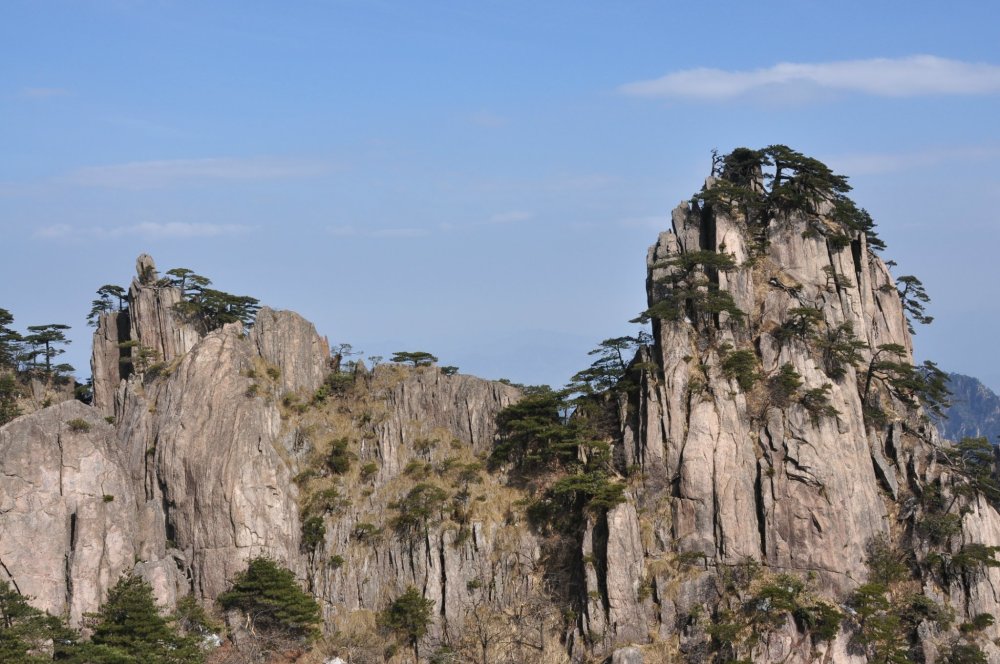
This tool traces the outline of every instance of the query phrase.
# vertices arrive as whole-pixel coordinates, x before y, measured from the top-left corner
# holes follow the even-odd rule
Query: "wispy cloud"
[[[867,152],[846,154],[832,157],[828,159],[830,166],[839,172],[852,175],[880,174],[933,166],[939,164],[958,161],[976,161],[1000,158],[1000,146],[972,146],[963,147],[939,148],[905,152]]]
[[[657,79],[633,82],[621,86],[620,91],[633,96],[714,101],[723,101],[762,91],[786,91],[797,88],[824,91],[854,92],[883,97],[908,97],[928,95],[965,95],[992,94],[1000,92],[1000,66],[986,63],[972,63],[926,55],[917,55],[901,58],[879,58],[818,63],[780,63],[771,67],[752,70],[726,70],[710,68],[699,68],[676,71]]]
[[[29,99],[43,99],[55,97],[66,96],[70,94],[69,90],[63,88],[49,87],[30,87],[21,89],[18,94],[19,97]]]
[[[149,240],[160,240],[206,238],[244,234],[251,231],[252,227],[244,225],[173,222],[162,223],[144,222],[130,225],[109,227],[78,227],[65,224],[57,224],[35,230],[34,237],[42,239],[58,240],[111,239],[125,237],[136,237]]]
[[[221,157],[219,158],[183,159],[133,162],[121,164],[81,168],[65,177],[64,181],[81,186],[129,189],[142,189],[161,188],[180,184],[211,180],[253,181],[315,176],[329,171],[332,165],[316,160],[267,157],[245,158]]]

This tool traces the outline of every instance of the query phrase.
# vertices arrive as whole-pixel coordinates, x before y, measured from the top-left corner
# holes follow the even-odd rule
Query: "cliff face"
[[[698,196],[673,210],[673,231],[661,234],[647,256],[652,343],[640,348],[624,382],[604,400],[613,426],[609,472],[624,484],[623,501],[584,513],[575,531],[552,532],[533,526],[526,511],[539,486],[485,462],[497,439],[496,415],[523,397],[516,387],[424,367],[385,365],[331,373],[328,343],[297,314],[263,309],[248,332],[236,322],[202,335],[173,313],[183,293],[157,279],[152,259],[140,256],[127,310],[102,316],[94,338],[95,409],[69,401],[17,419],[0,429],[0,572],[40,606],[78,623],[122,572],[132,568],[150,580],[165,605],[189,592],[209,605],[253,556],[267,555],[288,566],[321,602],[330,647],[359,661],[381,660],[386,642],[375,633],[375,615],[412,585],[435,604],[422,654],[447,644],[461,661],[645,661],[864,662],[874,655],[854,592],[872,579],[872,559],[879,542],[899,550],[906,578],[886,581],[886,606],[906,601],[906,657],[939,662],[961,639],[978,644],[990,662],[1000,662],[995,624],[961,636],[954,626],[986,613],[1000,616],[1000,577],[992,547],[1000,546],[1000,522],[978,457],[955,458],[918,405],[907,321],[892,277],[862,229],[844,229],[835,198],[808,210],[785,210],[762,222],[718,202],[722,182],[712,179]],[[956,616],[951,626],[932,618],[931,605]]]
[[[95,410],[75,401],[67,401],[16,419],[0,429],[0,570],[19,592],[33,598],[36,605],[57,615],[67,615],[74,624],[100,604],[104,593],[133,563],[135,551],[136,512],[127,471],[112,428]]]
[[[747,231],[723,213],[706,217],[700,208],[684,204],[673,213],[675,233],[662,234],[649,255],[651,305],[657,301],[658,274],[671,259],[698,251],[730,253],[739,267],[719,274],[719,288],[729,292],[747,319],[737,323],[723,314],[719,322],[660,321],[657,325],[654,358],[663,375],[648,374],[644,388],[649,398],[639,417],[648,421],[638,451],[639,462],[674,488],[671,533],[683,551],[696,551],[721,564],[734,564],[749,556],[780,569],[819,572],[844,591],[864,579],[865,542],[889,528],[881,488],[907,482],[901,468],[886,464],[887,440],[894,427],[879,430],[865,425],[856,366],[844,365],[842,377],[829,376],[819,355],[806,341],[794,337],[781,342],[775,335],[790,318],[789,310],[807,307],[819,312],[825,333],[847,323],[870,350],[887,343],[910,347],[906,324],[891,278],[883,263],[866,249],[863,238],[834,252],[824,237],[801,237],[808,220],[793,217],[777,223],[764,254],[750,263],[744,239]],[[837,414],[813,418],[800,401],[781,405],[767,393],[765,382],[787,364],[801,377],[800,393],[829,385],[828,399]],[[723,372],[727,345],[729,354],[747,348],[759,359],[761,377],[749,391]],[[859,367],[870,360],[872,351],[861,349]],[[912,436],[906,448],[919,444]]]

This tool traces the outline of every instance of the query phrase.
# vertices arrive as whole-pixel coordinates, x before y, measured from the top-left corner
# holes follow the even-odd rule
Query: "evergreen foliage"
[[[421,638],[426,635],[428,627],[431,621],[434,601],[423,597],[421,593],[414,586],[409,586],[405,592],[394,600],[379,616],[379,624],[405,638],[414,651],[414,655],[419,658],[418,644]]]
[[[501,411],[497,416],[498,440],[491,456],[493,465],[509,462],[518,470],[539,469],[572,463],[577,457],[577,450],[581,442],[583,423],[567,417],[569,406],[564,395],[545,387],[531,391],[519,401]]]
[[[203,334],[219,328],[229,323],[240,322],[246,327],[251,327],[260,308],[258,299],[243,295],[236,295],[210,288],[211,280],[195,273],[186,268],[174,268],[167,272],[168,277],[157,283],[181,289],[181,300],[174,305],[174,312],[183,320],[193,325]]]
[[[292,572],[268,558],[259,557],[250,561],[246,570],[237,575],[230,590],[223,593],[216,600],[225,609],[237,609],[245,613],[254,629],[266,632],[280,632],[303,641],[309,641],[317,635],[321,619],[319,606],[314,599],[299,588]]]
[[[10,327],[14,320],[13,315],[6,309],[0,308],[0,368],[5,367],[15,367],[21,352],[21,346],[22,338],[20,334]]]
[[[161,614],[156,605],[151,586],[139,576],[125,575],[109,591],[107,599],[97,613],[89,616],[89,625],[93,631],[90,644],[82,647],[77,659],[98,664],[125,662],[137,664],[194,664],[202,662],[205,657],[193,638],[181,635],[175,626]]]
[[[774,405],[781,407],[787,406],[790,402],[792,397],[802,385],[801,377],[790,363],[785,363],[780,368],[777,374],[768,379],[769,394]]]
[[[390,507],[396,510],[397,514],[391,523],[396,531],[405,538],[412,538],[418,535],[426,535],[429,528],[432,524],[440,523],[444,519],[443,509],[449,496],[443,489],[431,483],[421,482],[409,490],[405,496],[398,501],[391,503]]]
[[[93,300],[91,310],[87,317],[87,324],[94,327],[98,325],[99,318],[103,314],[122,310],[126,308],[127,300],[127,290],[120,286],[107,284],[97,290],[98,299]]]
[[[65,649],[66,645],[74,641],[76,635],[64,625],[62,621],[31,606],[25,597],[6,581],[0,581],[0,662],[31,664],[51,661],[52,657],[45,654],[48,647],[54,644],[58,655]]]
[[[914,321],[926,325],[933,321],[933,317],[926,314],[925,305],[929,302],[929,298],[920,280],[911,275],[905,275],[896,279],[897,288],[904,310],[907,314],[907,323],[910,334],[915,334]]]
[[[23,337],[23,341],[32,348],[28,355],[33,367],[37,367],[39,355],[44,358],[45,366],[45,372],[49,375],[53,374],[52,359],[64,353],[66,349],[58,347],[71,343],[65,336],[65,331],[71,327],[64,324],[46,324],[42,325],[28,326],[27,330],[32,333]],[[60,368],[72,370],[68,365],[60,365]]]
[[[862,396],[862,404],[867,408],[870,404],[871,389],[874,380],[880,381],[899,399],[912,407],[921,404],[935,416],[941,418],[944,409],[948,407],[950,394],[947,387],[947,375],[931,361],[925,361],[922,365],[916,366],[902,360],[906,353],[905,348],[897,344],[880,345],[870,360]]]
[[[721,369],[724,376],[730,379],[734,379],[744,392],[750,391],[760,376],[757,370],[757,359],[755,354],[752,350],[745,349],[736,351],[727,352],[721,364]]]
[[[623,391],[630,389],[634,384],[630,381],[624,380],[627,376],[630,361],[640,347],[649,346],[653,340],[648,333],[641,331],[638,335],[611,338],[603,340],[596,349],[589,351],[588,355],[597,356],[591,366],[577,373],[572,377],[569,389],[575,393],[590,395],[612,390]]]
[[[409,364],[414,367],[430,366],[439,361],[437,357],[427,352],[421,351],[399,351],[394,353],[390,359],[392,363]]]

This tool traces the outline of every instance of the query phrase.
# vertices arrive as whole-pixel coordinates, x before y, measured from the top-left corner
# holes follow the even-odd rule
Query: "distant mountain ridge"
[[[952,392],[951,405],[945,412],[946,418],[937,424],[942,437],[952,440],[960,440],[967,437],[986,437],[995,443],[1000,435],[1000,397],[976,378],[956,373],[949,373],[949,388]]]

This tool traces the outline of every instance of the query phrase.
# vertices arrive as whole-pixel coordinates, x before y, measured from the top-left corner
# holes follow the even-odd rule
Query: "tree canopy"
[[[851,188],[846,177],[835,173],[819,160],[809,157],[784,145],[776,144],[757,150],[738,148],[723,156],[713,155],[713,173],[718,179],[715,185],[695,196],[711,205],[731,213],[739,213],[751,227],[764,228],[776,217],[794,212],[817,214],[822,204],[829,204],[832,209],[829,216],[845,231],[860,231],[865,233],[869,247],[876,250],[885,249],[884,243],[878,238],[872,218],[865,210],[859,209],[847,195]]]
[[[415,587],[409,586],[405,592],[397,598],[380,614],[379,619],[381,625],[404,637],[414,650],[414,654],[419,657],[418,652],[418,641],[425,636],[432,617],[433,600],[425,599]]]
[[[391,362],[404,364],[408,363],[415,367],[430,366],[437,362],[438,358],[430,353],[422,351],[399,351],[394,353],[390,359]]]
[[[184,320],[192,324],[203,334],[234,322],[240,322],[247,327],[252,325],[260,308],[259,300],[250,296],[233,294],[211,288],[211,280],[186,268],[175,268],[167,271],[168,277],[161,281],[166,285],[178,288],[181,292],[181,301],[174,305],[174,311]]]
[[[91,310],[87,317],[88,325],[96,327],[102,314],[125,309],[127,305],[127,292],[125,288],[116,285],[106,284],[97,290],[98,299],[93,300]]]
[[[53,358],[65,353],[65,349],[58,347],[72,342],[65,337],[65,331],[71,328],[67,324],[51,324],[28,326],[27,329],[31,334],[23,337],[24,342],[32,348],[28,356],[32,365],[37,366],[39,355],[44,359],[46,373],[51,374],[53,370],[52,363]],[[60,365],[62,368],[72,370],[68,365]]]
[[[19,356],[21,352],[21,343],[22,339],[21,335],[10,326],[14,320],[13,315],[6,309],[0,308],[0,367],[12,367],[16,365]]]
[[[102,664],[117,664],[122,661],[131,664],[198,664],[204,660],[204,656],[195,639],[181,634],[168,618],[163,616],[156,604],[150,584],[140,577],[126,573],[109,591],[107,599],[98,612],[88,617],[89,626],[93,631],[90,643],[81,645],[74,661]]]
[[[300,589],[292,572],[269,558],[259,557],[250,561],[246,570],[237,575],[230,589],[218,596],[217,601],[223,608],[243,611],[254,628],[267,632],[280,632],[307,642],[318,635],[317,627],[321,621],[320,609],[314,598]]]

